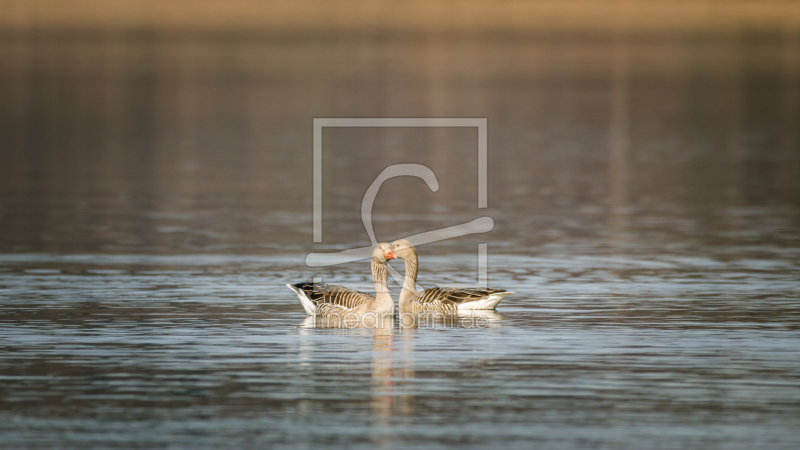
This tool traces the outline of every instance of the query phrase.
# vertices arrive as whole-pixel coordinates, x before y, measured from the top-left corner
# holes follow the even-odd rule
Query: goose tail
[[[307,295],[305,291],[300,287],[305,283],[301,283],[296,285],[286,284],[287,287],[296,293],[301,303],[308,315],[315,315],[316,305]]]
[[[458,310],[493,310],[500,301],[507,296],[514,293],[513,291],[504,291],[500,292],[494,292],[483,298],[482,299],[463,303],[458,305]]]

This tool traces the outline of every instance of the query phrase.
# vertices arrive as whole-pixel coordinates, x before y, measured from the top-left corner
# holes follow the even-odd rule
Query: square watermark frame
[[[323,183],[323,145],[322,132],[325,127],[354,128],[374,127],[421,128],[445,127],[452,128],[477,128],[478,134],[478,181],[478,192],[477,205],[478,209],[484,209],[488,207],[487,166],[488,155],[487,118],[313,118],[313,243],[322,243],[323,221],[322,187]],[[480,243],[478,247],[478,274],[477,287],[488,287],[488,243]],[[489,218],[481,218],[488,219],[491,223],[486,231],[493,227],[493,221]],[[429,237],[428,242],[432,242],[439,239]],[[436,232],[422,234],[434,236]],[[328,264],[313,264],[315,267]],[[449,227],[454,230],[459,227]],[[449,236],[454,238],[458,234]],[[477,223],[480,219],[472,222]]]

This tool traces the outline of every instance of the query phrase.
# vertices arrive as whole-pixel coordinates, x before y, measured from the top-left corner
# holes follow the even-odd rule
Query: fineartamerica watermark
[[[322,130],[327,127],[350,127],[354,128],[373,127],[447,127],[476,128],[478,133],[477,152],[477,208],[482,209],[488,207],[487,172],[487,118],[314,118],[313,123],[313,242],[318,243],[322,242],[323,222],[322,188],[323,184],[323,153]],[[393,164],[382,170],[367,189],[362,199],[361,210],[361,218],[371,242],[370,246],[355,248],[333,253],[309,253],[306,258],[306,264],[310,267],[323,267],[347,263],[369,258],[375,245],[378,243],[372,226],[372,207],[382,184],[392,178],[402,176],[412,176],[422,179],[433,192],[439,191],[438,179],[433,171],[425,165],[413,164]],[[413,245],[417,246],[472,234],[489,232],[495,224],[491,217],[483,216],[468,222],[451,226],[406,237]],[[488,243],[480,243],[478,247],[477,283],[471,286],[487,288],[488,283]],[[388,266],[389,272],[398,283],[402,284],[402,277],[393,267]]]

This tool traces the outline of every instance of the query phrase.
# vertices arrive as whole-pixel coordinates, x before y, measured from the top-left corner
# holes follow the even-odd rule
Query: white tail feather
[[[479,300],[458,304],[458,310],[493,310],[499,302],[508,295],[515,292],[510,291],[494,293],[486,297]]]
[[[308,315],[315,315],[316,306],[314,302],[311,301],[306,295],[304,291],[290,284],[285,285],[296,293],[301,303]]]

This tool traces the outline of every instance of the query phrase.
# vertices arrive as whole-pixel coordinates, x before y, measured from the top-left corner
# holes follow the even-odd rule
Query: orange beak
[[[385,251],[385,257],[388,261],[389,260],[397,258],[395,254],[390,250],[389,249],[386,253]]]

